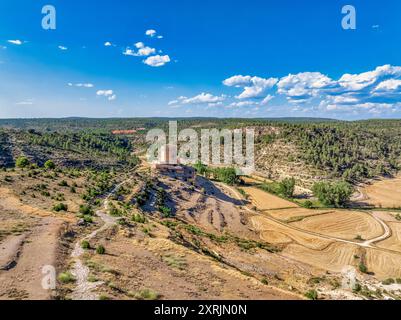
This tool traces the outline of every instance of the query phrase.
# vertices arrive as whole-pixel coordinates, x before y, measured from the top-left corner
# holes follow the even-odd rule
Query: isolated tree
[[[29,164],[29,160],[25,157],[19,157],[16,161],[16,167],[20,168],[24,168],[28,166]]]
[[[44,166],[45,168],[51,170],[56,168],[54,167],[56,167],[54,162],[51,160],[49,160],[45,162]]]
[[[289,198],[293,197],[293,196],[295,189],[295,179],[293,178],[284,178],[279,184],[279,193],[284,196]]]

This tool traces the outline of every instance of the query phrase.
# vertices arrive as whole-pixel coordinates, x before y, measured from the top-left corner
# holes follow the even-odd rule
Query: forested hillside
[[[256,133],[256,168],[275,179],[281,179],[288,176],[297,178],[304,185],[309,185],[313,182],[326,179],[333,180],[344,180],[355,183],[374,177],[396,174],[401,166],[401,120],[378,120],[347,122],[324,119],[297,118],[293,119],[248,119],[178,118],[178,129],[193,128],[198,131],[202,128],[254,128]],[[0,165],[12,165],[14,157],[23,154],[42,165],[49,157],[66,165],[79,166],[108,164],[112,163],[121,165],[134,163],[138,160],[131,154],[146,149],[145,134],[150,128],[162,128],[168,133],[168,122],[173,119],[154,118],[116,119],[89,119],[71,118],[67,119],[34,119],[0,120]],[[140,129],[137,133],[129,136],[113,135],[112,130]]]
[[[286,141],[296,144],[300,151],[301,158],[307,163],[314,167],[328,172],[335,177],[342,178],[351,182],[359,181],[376,176],[389,175],[393,174],[399,169],[401,153],[401,129],[399,121],[363,121],[365,122],[323,124],[319,124],[286,126],[281,135]]]

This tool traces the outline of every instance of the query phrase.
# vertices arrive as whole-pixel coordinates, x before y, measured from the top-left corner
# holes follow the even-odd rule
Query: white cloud
[[[248,85],[251,81],[252,77],[251,76],[247,76],[237,75],[224,80],[223,83],[224,85],[229,86],[242,87]]]
[[[162,56],[158,55],[154,55],[156,56],[151,56],[142,62],[152,67],[159,67],[163,66],[171,61],[169,56],[167,55]]]
[[[113,90],[99,90],[95,93],[99,96],[109,96],[113,95]]]
[[[325,105],[333,105],[331,104],[340,105],[346,105],[355,104],[359,103],[359,99],[350,95],[339,95],[335,96],[327,96],[321,103]]]
[[[235,98],[242,99],[258,98],[262,97],[267,90],[270,89],[277,83],[278,79],[274,78],[270,78],[266,79],[258,77],[244,76],[240,75],[236,75],[229,78],[223,81],[223,84],[230,87],[234,87],[243,88],[243,92]]]
[[[169,106],[179,104],[180,101],[178,100],[171,100],[173,101],[169,101],[168,104]]]
[[[340,78],[338,82],[340,86],[346,90],[351,91],[359,91],[374,85],[381,81],[385,80],[388,78],[396,78],[401,76],[401,67],[397,67],[389,65],[385,65],[376,68],[375,70],[358,74],[345,74]]]
[[[256,101],[247,101],[249,100],[245,101],[234,102],[229,105],[229,107],[245,107],[254,106],[258,105],[258,102]]]
[[[401,107],[400,103],[395,104],[387,103],[377,103],[368,102],[364,103],[360,103],[348,105],[340,104],[330,104],[322,106],[323,110],[334,112],[341,112],[359,114],[357,113],[363,112],[371,114],[380,114],[391,111],[395,108],[396,109]]]
[[[75,85],[78,87],[93,88],[94,86],[93,84],[89,83],[85,83],[81,84],[83,83],[79,83]]]
[[[143,42],[137,42],[135,45],[135,47],[139,49],[144,48],[144,46],[145,46]]]
[[[387,80],[386,80],[378,84],[376,88],[372,91],[378,92],[377,91],[387,92],[390,91],[398,91],[401,87],[401,80],[391,79]]]
[[[145,34],[150,37],[154,37],[156,34],[157,33],[156,30],[152,29],[150,29],[146,31]]]
[[[94,86],[94,84],[90,83],[78,83],[74,84],[72,83],[68,83],[68,86],[72,87],[73,86],[80,87],[89,88],[93,88]]]
[[[128,47],[128,49],[127,47],[123,53],[123,54],[129,56],[134,56],[138,57],[143,56],[148,56],[152,54],[156,53],[156,50],[157,49],[146,46],[141,42],[139,42],[135,44],[135,48],[140,49],[136,52]]]
[[[113,45],[112,44],[112,43],[108,41],[104,43],[104,46],[108,47]]]
[[[218,96],[213,95],[209,93],[202,93],[200,94],[190,98],[183,96],[181,96],[176,99],[169,102],[168,105],[202,105],[206,104],[210,106],[214,106],[221,105],[222,102],[226,100],[227,96],[224,95]]]
[[[60,45],[59,44],[58,48],[63,51],[68,50],[68,48],[64,46]]]
[[[116,94],[114,94],[113,90],[99,90],[95,93],[99,96],[103,96],[105,97],[110,101],[116,100],[117,97]]]
[[[26,99],[28,100],[21,101],[16,103],[16,105],[32,105],[34,104],[33,99]]]
[[[136,56],[136,54],[134,50],[128,48],[127,47],[123,53],[123,55],[130,56]]]
[[[162,39],[165,38],[161,35],[157,36],[158,39]]]
[[[372,71],[365,72],[358,74],[344,74],[336,83],[333,90],[324,90],[319,92],[319,98],[322,98],[319,105],[320,110],[335,112],[351,113],[357,115],[361,113],[378,114],[392,112],[400,108],[401,88],[401,67],[387,65],[377,67]]]
[[[144,48],[139,49],[137,53],[138,56],[148,56],[155,53],[156,51],[156,49],[148,47],[142,47]]]
[[[249,110],[258,108],[262,111],[262,106],[269,105],[271,100],[277,98],[278,104],[287,110],[296,110],[301,112],[314,114],[318,112],[348,113],[355,117],[361,114],[390,114],[394,112],[401,112],[401,67],[388,65],[377,66],[374,70],[355,74],[344,74],[337,79],[333,79],[319,72],[304,72],[283,77],[279,80],[274,78],[266,78],[238,75],[229,78],[223,81],[224,85],[243,89],[242,93],[235,97],[241,101],[232,101],[231,97],[223,95],[221,101],[209,101],[212,95],[204,93],[192,98],[180,97],[168,103],[172,106],[181,106],[187,104],[196,104],[212,106],[224,104],[228,108],[249,107]],[[273,88],[277,85],[276,93],[266,91]],[[286,98],[287,104],[283,103]]]
[[[210,103],[209,102],[207,106],[210,107],[214,107],[223,105],[223,102],[219,101],[220,102],[214,102]]]
[[[310,108],[317,104],[326,111],[336,111],[357,113],[362,111],[370,113],[388,110],[390,105],[398,102],[401,97],[401,67],[387,65],[376,67],[374,70],[357,74],[344,74],[338,80],[334,80],[318,72],[306,72],[281,78],[277,85],[279,94],[284,95],[290,103],[295,103],[310,104]]]
[[[24,43],[22,41],[17,39],[18,40],[8,40],[9,43],[16,45],[21,45]]]
[[[269,95],[266,96],[260,104],[263,105],[265,105],[269,103],[274,97],[275,96],[273,96],[269,94]]]
[[[194,97],[190,98],[183,99],[181,103],[184,104],[197,104],[214,103],[224,101],[226,98],[227,97],[223,95],[219,96],[215,96],[209,93],[202,93]]]
[[[319,72],[303,72],[303,73],[294,74],[296,75],[291,74],[285,77],[281,78],[277,85],[279,94],[283,94],[291,99],[296,100],[304,100],[313,97],[317,96],[322,90],[326,90],[334,88],[336,86],[336,82],[324,75]]]
[[[255,100],[248,100],[235,102],[231,103],[228,107],[234,107],[232,108],[239,107],[248,107],[252,106],[256,108],[258,108],[261,106],[262,106],[266,105],[275,97],[269,94],[261,101]]]

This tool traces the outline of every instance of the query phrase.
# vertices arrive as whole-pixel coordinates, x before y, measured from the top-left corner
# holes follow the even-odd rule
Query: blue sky
[[[401,3],[397,0],[376,1],[260,0],[236,1],[216,0],[190,1],[178,0],[128,1],[124,0],[106,1],[15,0],[0,2],[0,118],[29,117],[60,117],[75,116],[98,117],[174,116],[260,117],[314,116],[347,119],[376,118],[401,118]],[[56,8],[57,30],[45,30],[41,28],[42,6],[52,4]],[[340,10],[347,4],[352,4],[356,10],[356,30],[344,30],[341,25],[343,15]]]

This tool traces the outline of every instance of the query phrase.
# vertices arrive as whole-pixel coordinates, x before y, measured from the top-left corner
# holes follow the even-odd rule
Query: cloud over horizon
[[[219,101],[219,106],[224,104],[228,108],[246,108],[253,107],[258,108],[269,105],[272,100],[277,101],[275,109],[288,108],[294,111],[307,112],[336,113],[356,115],[361,112],[369,114],[393,113],[401,110],[401,67],[387,64],[377,67],[373,70],[355,74],[345,73],[336,80],[320,72],[302,72],[295,74],[289,74],[280,78],[236,75],[223,80],[223,86],[243,89],[240,94],[231,99],[223,93],[220,97],[225,97]],[[169,102],[169,105],[190,105],[192,101],[200,105],[203,100],[212,104],[211,97],[219,97],[203,93],[192,98],[181,97]]]

